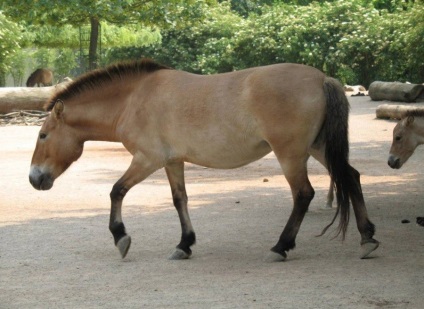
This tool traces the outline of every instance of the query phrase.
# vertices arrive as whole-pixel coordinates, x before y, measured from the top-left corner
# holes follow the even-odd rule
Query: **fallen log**
[[[410,102],[414,102],[418,99],[424,99],[424,85],[418,84],[411,84],[396,82],[386,82],[376,81],[370,84],[368,93],[372,100],[376,101],[385,100],[393,101]]]
[[[396,105],[382,104],[377,107],[376,112],[376,117],[380,119],[401,119],[407,113],[405,112],[411,111],[420,110],[424,112],[424,106],[414,106],[400,105]]]
[[[12,112],[23,110],[34,110],[43,111],[43,106],[50,97],[56,92],[62,89],[66,86],[67,82],[63,82],[54,86],[46,87],[10,87],[0,88],[0,114],[6,114]]]

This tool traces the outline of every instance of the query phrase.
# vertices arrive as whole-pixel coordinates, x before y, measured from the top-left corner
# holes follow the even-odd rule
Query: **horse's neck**
[[[116,102],[99,102],[97,103],[87,103],[91,106],[85,106],[84,104],[72,106],[68,112],[67,122],[75,129],[77,130],[80,135],[82,140],[89,141],[105,141],[120,142],[116,134],[116,127],[117,119],[122,111],[123,107],[121,104],[113,104]]]

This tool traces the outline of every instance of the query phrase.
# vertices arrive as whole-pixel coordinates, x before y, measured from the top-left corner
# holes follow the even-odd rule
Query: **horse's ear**
[[[56,118],[57,119],[61,119],[63,114],[64,109],[64,105],[63,101],[59,100],[58,99],[53,108],[53,112]]]
[[[408,116],[406,120],[405,125],[407,126],[411,125],[414,121],[414,116]]]

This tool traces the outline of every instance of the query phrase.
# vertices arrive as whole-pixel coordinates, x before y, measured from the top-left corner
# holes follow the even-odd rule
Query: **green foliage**
[[[145,46],[160,41],[160,31],[157,29],[152,29],[149,27],[143,27],[140,25],[129,25],[124,27],[104,22],[101,25],[102,32],[101,41],[102,48],[133,46]],[[44,26],[28,26],[25,35],[26,46],[33,46],[55,48],[69,48],[76,49],[80,48],[80,34],[79,27],[74,27],[70,25],[66,25],[59,27],[46,25]]]
[[[24,77],[26,61],[28,55],[25,50],[20,49],[14,52],[12,57],[11,58],[11,64],[7,72],[12,76],[14,82],[14,86],[20,86],[24,85]]]
[[[21,34],[21,28],[17,24],[13,22],[9,19],[0,11],[0,86],[3,86],[5,83],[5,75],[11,64],[13,54],[19,50],[19,43],[22,37]]]
[[[192,22],[200,17],[199,13],[203,11],[203,7],[207,2],[212,4],[216,1],[210,0],[201,1],[197,0],[122,0],[118,1],[112,0],[63,0],[59,1],[53,0],[44,0],[40,1],[26,0],[3,0],[0,9],[5,10],[10,17],[15,20],[24,21],[29,25],[36,25],[41,26],[45,25],[58,26],[71,25],[75,27],[89,24],[90,18],[95,18],[100,21],[105,21],[112,24],[124,25],[140,23],[146,26],[160,26],[161,28],[174,27]]]
[[[128,25],[124,27],[119,26],[112,24],[102,23],[102,39],[101,43],[103,48],[116,47],[138,47],[147,46],[159,42],[161,37],[159,29],[153,29],[149,27],[143,27],[139,24],[133,25]]]
[[[48,25],[41,26],[37,25],[27,25],[25,34],[26,42],[26,46],[30,47],[35,46],[43,48],[79,48],[79,28],[74,27],[70,25],[66,25],[59,27]]]
[[[54,55],[54,51],[48,48],[39,48],[32,54],[35,59],[34,71],[37,68],[48,68],[51,66]]]
[[[111,62],[113,58],[117,60],[138,58],[143,56],[152,58],[159,62],[175,68],[193,72],[206,74],[233,70],[234,54],[232,48],[232,42],[235,31],[244,25],[244,19],[236,13],[231,11],[228,3],[224,3],[214,7],[203,6],[203,12],[199,12],[204,16],[202,23],[191,24],[184,27],[173,29],[169,29],[162,31],[162,35],[161,42],[144,48],[136,49],[129,49],[127,55],[125,50],[121,49],[115,49],[108,55]]]
[[[54,77],[55,81],[60,82],[62,81],[64,77],[70,77],[72,71],[77,65],[77,56],[75,52],[71,49],[67,48],[63,49],[61,49],[57,50],[56,55],[53,62],[54,68]]]
[[[208,11],[202,24],[184,28],[162,31],[162,43],[151,47],[138,50],[137,56],[148,56],[176,68],[206,74],[236,70],[254,66],[283,62],[293,62],[307,64],[322,70],[331,76],[337,77],[345,83],[356,84],[361,83],[367,86],[374,80],[408,80],[412,82],[423,82],[423,66],[422,49],[424,37],[424,25],[423,3],[416,3],[410,8],[394,5],[392,13],[387,10],[377,10],[372,2],[363,0],[345,1],[338,0],[329,2],[314,2],[307,5],[298,6],[281,3],[270,6],[266,5],[260,8],[259,13],[252,12],[245,18],[231,10],[228,3],[224,2]]]
[[[410,10],[403,12],[401,18],[397,18],[393,23],[393,42],[390,50],[393,55],[392,60],[402,63],[402,67],[404,68],[403,75],[399,79],[401,80],[405,78],[410,81],[419,83],[424,81],[424,58],[423,54],[424,40],[424,0],[416,3]],[[394,58],[397,54],[398,58]]]
[[[110,29],[113,34],[120,33],[125,35],[110,37],[102,36],[106,39],[106,44],[116,42],[116,38],[124,38],[124,46],[130,42],[140,45],[140,38],[134,37],[134,24],[156,27],[167,28],[178,28],[182,23],[186,26],[198,21],[201,17],[201,13],[206,3],[214,3],[214,0],[186,0],[182,1],[170,0],[165,1],[141,0],[122,0],[118,1],[108,0],[96,0],[92,1],[82,0],[64,0],[60,1],[50,0],[35,1],[31,0],[22,0],[17,2],[13,0],[3,0],[0,6],[10,18],[23,23],[29,28],[50,27],[46,36],[44,31],[39,31],[35,35],[32,42],[40,44],[47,42],[49,46],[64,47],[63,43],[66,36],[62,35],[62,31],[72,34],[76,33],[70,29],[62,29],[65,25],[79,27],[89,24],[91,28],[88,60],[90,68],[96,68],[98,60],[98,29],[99,23],[104,22],[121,26],[127,25],[128,28]],[[71,35],[70,42],[74,41],[75,35]]]
[[[51,48],[61,48],[60,52],[54,55],[54,68],[66,76],[76,61],[73,50],[79,48],[79,32],[76,26],[85,22],[88,15],[96,15],[102,22],[102,47],[105,54],[102,65],[115,61],[148,57],[175,68],[205,74],[224,72],[255,66],[283,62],[293,62],[307,64],[322,70],[331,76],[337,77],[345,83],[367,85],[374,80],[393,80],[417,82],[424,81],[424,61],[421,53],[424,42],[424,1],[379,0],[325,1],[300,0],[296,1],[282,0],[263,0],[257,1],[245,0],[217,1],[153,1],[131,0],[115,1],[99,0],[95,1],[75,0],[55,1],[47,0],[34,2],[25,0],[16,4],[20,12],[33,2],[34,12],[25,12],[24,17],[33,14],[35,23],[25,17],[27,31],[23,41],[25,45],[35,44]],[[42,13],[39,9],[51,6],[50,11]],[[10,4],[13,0],[4,0]],[[52,20],[57,21],[53,27]],[[67,67],[64,62],[71,63]]]

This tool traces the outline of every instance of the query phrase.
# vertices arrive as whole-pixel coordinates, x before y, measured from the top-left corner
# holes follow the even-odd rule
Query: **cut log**
[[[411,84],[396,82],[386,82],[376,81],[370,84],[368,93],[372,100],[377,101],[384,100],[406,102],[414,102],[418,99],[424,99],[424,85],[418,84]]]
[[[402,119],[407,111],[420,110],[424,111],[424,106],[414,106],[400,105],[396,105],[382,104],[377,107],[376,112],[376,117],[380,119]]]
[[[44,105],[51,96],[56,92],[62,89],[66,86],[67,82],[63,82],[54,86],[46,87],[10,87],[0,88],[0,114],[4,114],[9,113],[14,111],[27,110],[38,110],[42,111]]]

